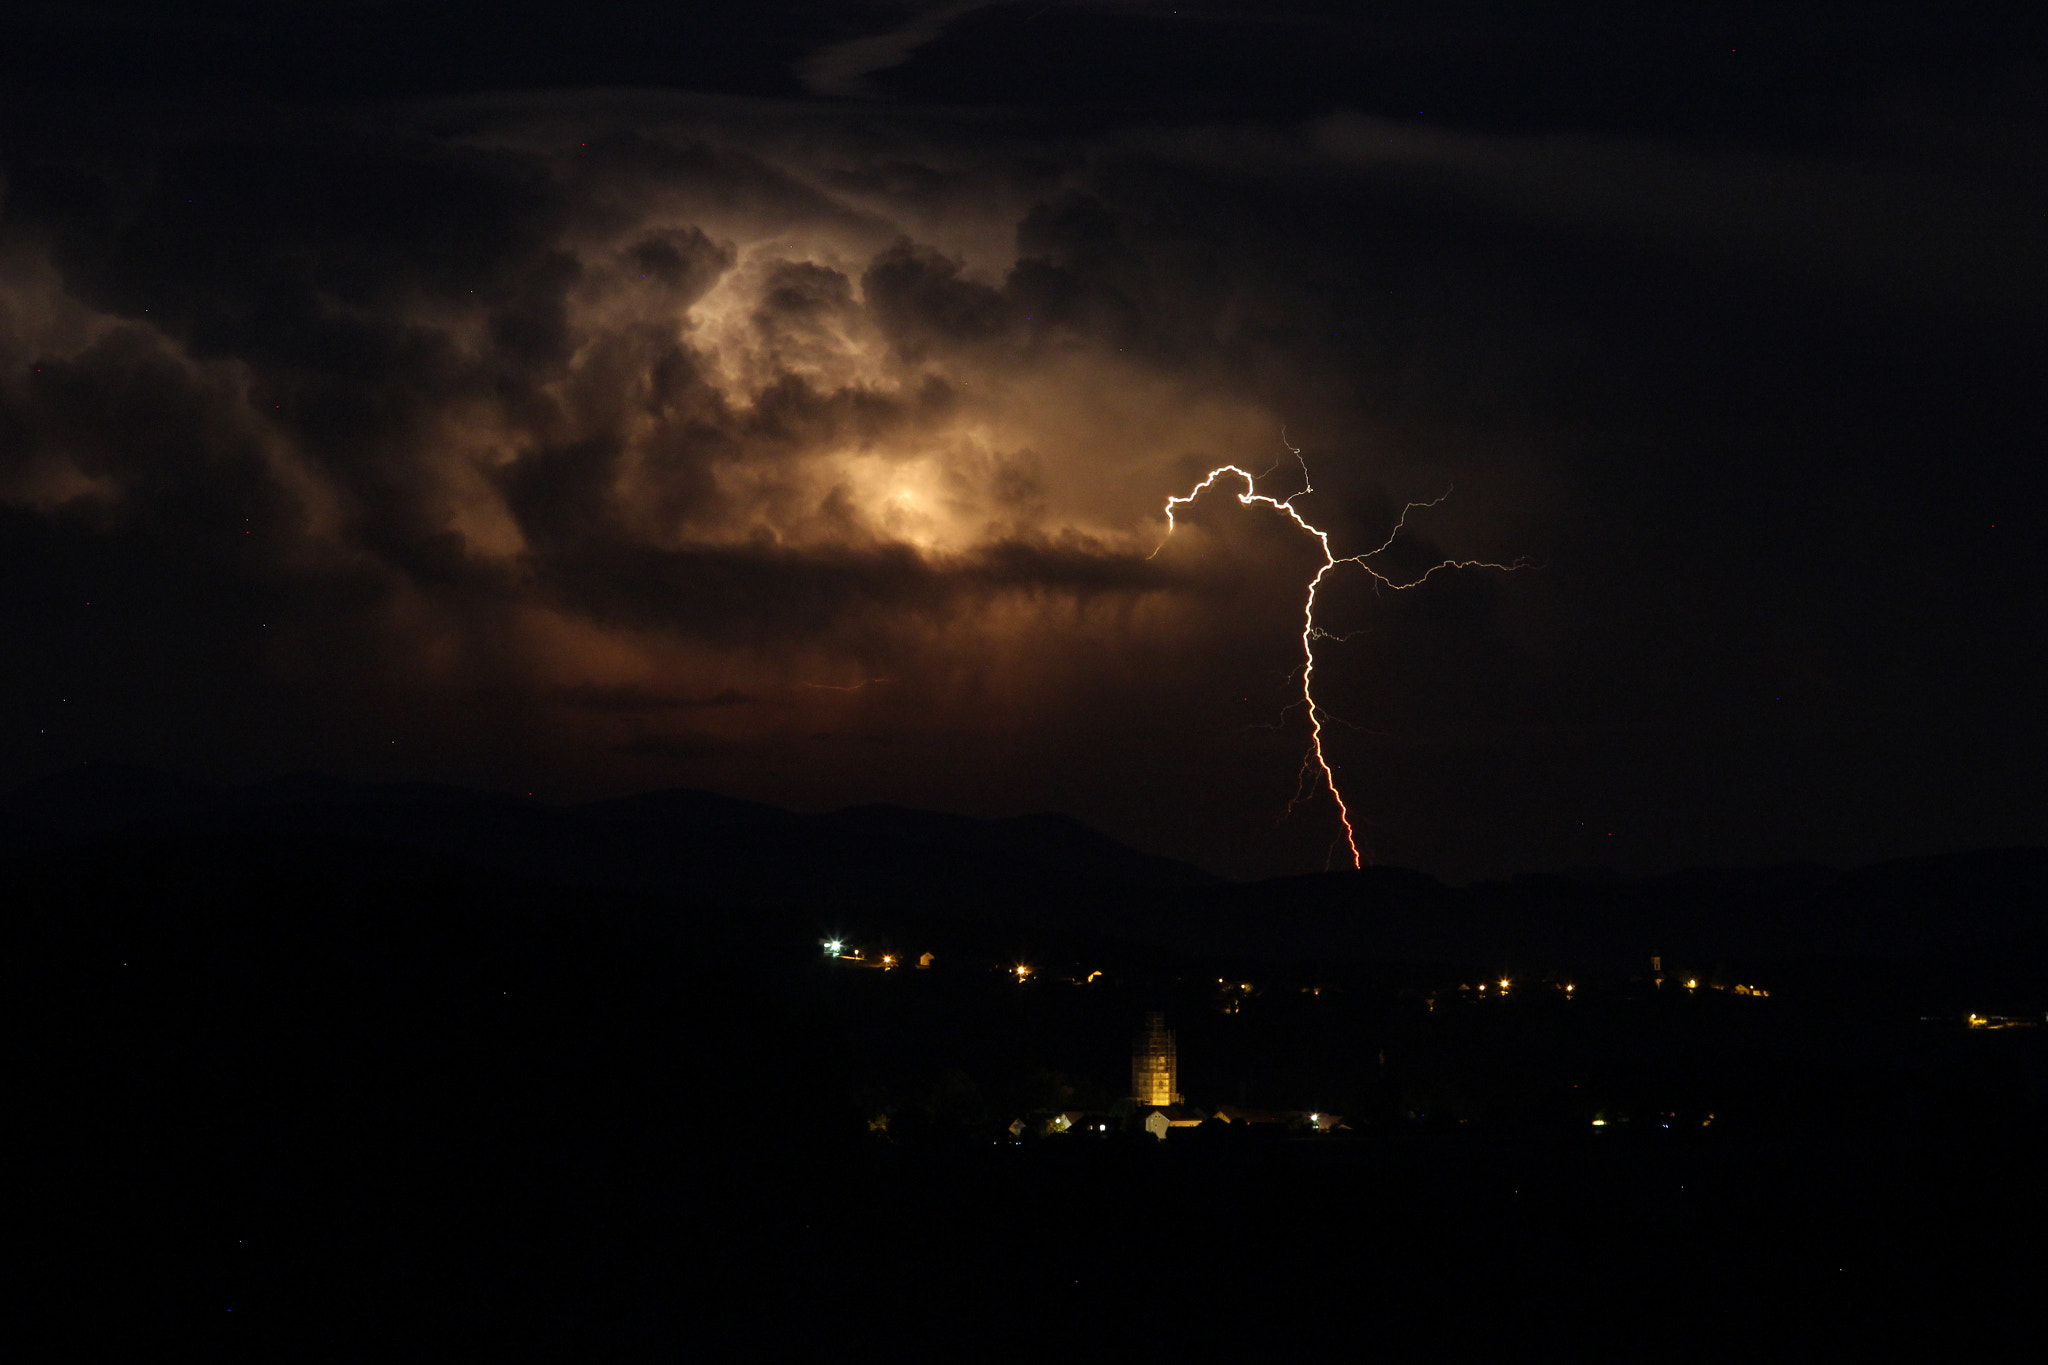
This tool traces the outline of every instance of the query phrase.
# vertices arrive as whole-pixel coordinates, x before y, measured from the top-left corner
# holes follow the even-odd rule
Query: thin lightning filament
[[[1372,578],[1377,586],[1398,591],[1419,586],[1440,570],[1459,568],[1487,568],[1511,571],[1525,566],[1522,560],[1509,565],[1469,560],[1444,560],[1409,581],[1395,581],[1367,561],[1388,549],[1400,535],[1410,512],[1440,505],[1449,495],[1449,491],[1430,501],[1408,503],[1385,540],[1379,546],[1357,555],[1339,558],[1333,554],[1328,533],[1307,521],[1294,506],[1295,499],[1314,491],[1303,461],[1304,487],[1284,500],[1257,492],[1255,476],[1232,464],[1213,469],[1185,496],[1169,496],[1165,505],[1168,539],[1176,528],[1175,509],[1190,504],[1220,479],[1230,475],[1242,480],[1245,489],[1236,495],[1240,505],[1263,505],[1281,513],[1317,540],[1324,559],[1307,586],[1301,635],[1303,662],[1301,670],[1302,698],[1311,726],[1311,746],[1303,767],[1312,762],[1320,770],[1325,785],[1336,805],[1354,870],[1362,867],[1364,859],[1348,805],[1325,747],[1323,714],[1316,702],[1313,688],[1316,665],[1315,642],[1329,636],[1314,623],[1317,598],[1327,576],[1340,565],[1356,565]],[[1299,462],[1302,452],[1289,446]],[[1154,555],[1165,545],[1163,538]]]

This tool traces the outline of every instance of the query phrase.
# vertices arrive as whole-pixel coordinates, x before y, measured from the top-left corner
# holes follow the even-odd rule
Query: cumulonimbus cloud
[[[529,124],[435,137],[413,129],[338,127],[286,143],[225,129],[177,140],[140,166],[31,159],[13,168],[0,341],[6,367],[0,496],[23,517],[192,557],[254,597],[327,602],[311,650],[330,668],[567,700],[572,713],[632,722],[643,708],[592,706],[593,696],[723,696],[885,672],[953,637],[1017,631],[1050,612],[1072,625],[1105,598],[1141,599],[1184,588],[1169,566],[1148,562],[1160,496],[1197,456],[1275,444],[1279,421],[1249,390],[1184,370],[1184,322],[1148,317],[1110,215],[1082,184],[1049,183],[1021,224],[977,204],[976,189],[886,166],[875,150],[807,158],[710,131],[585,127],[554,136]],[[272,651],[305,619],[279,601]],[[893,216],[888,175],[909,184]]]
[[[1082,764],[1122,729],[1207,737],[1276,734],[1277,810],[1292,774],[1284,715],[1305,549],[1282,528],[1204,507],[1158,559],[1162,501],[1211,465],[1283,458],[1282,426],[1310,451],[1316,513],[1341,548],[1377,545],[1404,501],[1462,487],[1419,531],[1459,557],[1549,556],[1562,503],[1619,488],[1686,381],[1714,390],[1740,335],[1692,333],[1667,320],[1732,318],[1724,283],[1754,290],[1752,315],[1796,319],[1855,291],[1837,260],[1809,308],[1772,219],[1808,211],[1772,161],[1704,160],[1726,220],[1710,257],[1681,229],[1615,240],[1559,198],[1606,203],[1633,166],[1657,168],[1628,194],[1648,222],[1684,222],[1702,179],[1656,147],[1520,143],[1336,118],[1300,127],[1134,127],[1081,137],[992,116],[589,94],[474,101],[312,119],[286,136],[219,122],[138,138],[124,157],[21,148],[7,164],[0,255],[0,547],[33,569],[41,595],[11,618],[51,671],[22,684],[59,697],[71,672],[134,679],[136,715],[215,716],[148,733],[239,734],[259,692],[274,716],[348,716],[380,745],[572,771],[613,789],[676,774],[780,800],[770,774],[822,771],[815,736],[857,736],[959,784],[1058,763],[1042,736],[1067,732]],[[1383,697],[1469,697],[1473,679],[1507,676],[1536,631],[1502,624],[1500,587],[1448,582],[1395,607],[1333,586],[1333,629],[1438,632],[1424,650],[1331,652],[1333,713],[1370,722]],[[68,614],[85,602],[133,614],[121,628],[86,634]],[[871,758],[845,758],[846,792],[876,774]],[[1683,311],[1708,274],[1717,313]],[[1921,182],[1871,173],[1895,202]],[[1733,259],[1763,241],[1769,277]],[[1523,157],[1556,163],[1533,190]]]

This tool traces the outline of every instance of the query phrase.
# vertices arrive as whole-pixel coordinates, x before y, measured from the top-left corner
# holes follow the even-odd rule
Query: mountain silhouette
[[[699,790],[670,789],[564,807],[430,783],[358,783],[306,773],[242,787],[215,787],[144,768],[102,766],[57,775],[24,785],[0,809],[0,848],[90,859],[107,856],[108,842],[319,839],[422,852],[490,873],[660,897],[686,922],[797,914],[819,925],[919,923],[1084,934],[1211,956],[1263,961],[1480,963],[1492,970],[1640,969],[1653,954],[1728,973],[1738,964],[1876,955],[1902,961],[1929,954],[2032,960],[2048,935],[2048,850],[2021,848],[1906,859],[1845,871],[1803,865],[1761,870],[1693,869],[1650,878],[1532,876],[1456,889],[1415,870],[1379,867],[1238,884],[1125,845],[1072,818],[1048,813],[993,819],[875,804],[810,815]]]

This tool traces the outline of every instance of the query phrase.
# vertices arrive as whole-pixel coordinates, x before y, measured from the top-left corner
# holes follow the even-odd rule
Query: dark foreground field
[[[983,1152],[770,1163],[680,1145],[664,1154],[558,1146],[542,1161],[488,1142],[454,1153],[423,1132],[376,1170],[346,1174],[286,1152],[225,1169],[193,1152],[158,1153],[169,1169],[101,1186],[96,1208],[73,1210],[55,1248],[73,1279],[63,1339],[82,1345],[196,1340],[300,1359],[652,1359],[733,1343],[762,1355],[813,1348],[869,1359],[928,1343],[997,1356],[1135,1347],[1563,1356],[1598,1350],[1686,1358],[1737,1350],[1776,1358],[1837,1359],[1881,1343],[1940,1359],[2018,1330],[2038,1298],[2043,1197],[2036,1142],[1930,1140],[1923,1134],[1797,1144],[1385,1140],[1239,1154],[1163,1149]]]
[[[2042,1160],[2048,1030],[1923,1023],[1886,994],[1916,966],[1891,962],[1892,986],[1842,993],[1866,972],[1813,967],[1765,1000],[1631,994],[1490,1010],[1427,1004],[1369,964],[1344,993],[1275,992],[1241,1014],[1201,1013],[1190,959],[1129,957],[1121,986],[1034,995],[990,975],[851,971],[822,960],[804,914],[746,913],[486,872],[416,851],[308,837],[173,839],[160,835],[70,843],[0,864],[16,942],[9,990],[25,1005],[17,1099],[34,1302],[64,1355],[132,1358],[186,1341],[278,1359],[622,1359],[825,1351],[870,1359],[936,1341],[950,1354],[1099,1356],[1120,1349],[1538,1356],[1848,1355],[1873,1342],[1937,1359],[2006,1334],[2037,1303],[2048,1195]],[[1136,1010],[1162,1004],[1183,1020],[1184,1084],[1217,1102],[1286,1104],[1286,1093],[1339,1093],[1357,1124],[1349,1134],[1292,1140],[1231,1130],[1010,1142],[1001,1122],[1046,1096],[1114,1093]]]

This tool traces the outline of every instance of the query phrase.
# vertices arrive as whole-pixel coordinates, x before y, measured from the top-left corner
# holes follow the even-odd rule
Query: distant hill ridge
[[[428,783],[364,784],[305,774],[239,788],[213,787],[142,768],[98,768],[31,782],[0,804],[0,851],[98,859],[109,846],[138,840],[190,843],[312,837],[418,850],[502,875],[648,894],[673,907],[679,923],[794,912],[820,927],[924,921],[1081,931],[1203,954],[1264,960],[1484,962],[1546,970],[1569,964],[1635,969],[1654,953],[1699,964],[1880,954],[1995,953],[2048,964],[2048,849],[2001,849],[1896,860],[1843,872],[1804,864],[1759,870],[1692,869],[1648,878],[1536,875],[1454,889],[1418,871],[1382,867],[1230,884],[1188,865],[1132,849],[1077,821],[1054,813],[987,819],[877,804],[811,815],[703,791],[671,789],[565,807]]]
[[[246,819],[252,812],[347,807],[511,813],[602,823],[651,825],[695,833],[723,829],[822,831],[848,838],[964,854],[1141,886],[1194,887],[1219,884],[1219,878],[1191,865],[1131,848],[1081,822],[1052,812],[988,819],[877,803],[812,815],[701,790],[667,789],[561,807],[435,783],[358,783],[317,774],[295,774],[241,787],[215,786],[140,766],[108,765],[76,769],[27,783],[0,803],[0,848],[31,838],[39,830],[86,835],[169,822]],[[343,820],[356,832],[367,832],[360,820]]]

